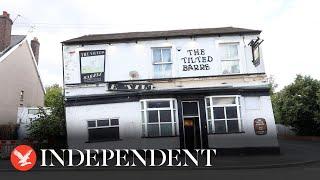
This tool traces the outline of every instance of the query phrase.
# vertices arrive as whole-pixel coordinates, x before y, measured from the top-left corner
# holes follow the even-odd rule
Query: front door
[[[182,111],[184,131],[184,148],[192,150],[193,149],[202,147],[201,136],[201,128],[199,110],[199,102],[197,101],[182,101]]]

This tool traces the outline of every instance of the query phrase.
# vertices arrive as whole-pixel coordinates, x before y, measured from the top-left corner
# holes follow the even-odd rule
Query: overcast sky
[[[279,86],[278,90],[292,82],[296,74],[310,75],[314,78],[320,79],[320,60],[318,55],[320,38],[320,18],[319,1],[315,0],[225,0],[218,1],[210,0],[50,0],[0,0],[0,10],[10,13],[12,19],[16,19],[13,26],[13,34],[27,34],[29,39],[37,36],[41,44],[39,68],[43,82],[46,86],[56,83],[62,84],[62,74],[61,41],[87,34],[124,32],[133,31],[163,30],[193,28],[202,28],[230,26],[263,30],[263,52],[267,75],[273,75]]]

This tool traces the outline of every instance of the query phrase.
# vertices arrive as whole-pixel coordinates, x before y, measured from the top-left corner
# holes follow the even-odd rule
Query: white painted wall
[[[259,86],[269,86],[268,82],[266,79],[266,75],[240,75],[236,76],[221,77],[221,76],[216,77],[194,78],[187,78],[171,80],[152,81],[155,90],[173,89],[190,88],[197,88],[220,87],[236,87]],[[97,95],[112,93],[112,91],[108,91],[107,83],[102,83],[97,85],[93,84],[69,85],[65,86],[65,96],[68,97],[86,95]]]
[[[63,47],[64,71],[65,93],[66,97],[100,94],[105,94],[109,93],[106,83],[94,84],[77,84],[81,82],[80,77],[80,66],[79,51],[92,50],[106,50],[105,75],[105,81],[123,81],[132,80],[129,76],[129,71],[137,71],[139,74],[139,79],[153,79],[152,50],[153,47],[172,47],[172,60],[173,62],[172,77],[184,77],[186,78],[166,81],[151,81],[156,90],[179,88],[193,88],[220,87],[265,86],[269,84],[266,80],[266,75],[246,75],[249,73],[265,73],[262,56],[260,66],[255,67],[252,63],[251,47],[247,44],[252,40],[258,37],[252,35],[248,36],[233,36],[190,38],[186,38],[162,40],[151,40],[126,43],[122,43],[91,45],[75,45]],[[179,137],[161,138],[141,138],[141,123],[140,104],[137,102],[129,102],[127,103],[122,103],[82,106],[66,107],[66,113],[69,148],[133,148],[137,149],[146,148],[180,148]],[[253,147],[278,146],[276,135],[276,131],[270,97],[268,96],[263,96],[259,97],[241,97],[241,109],[243,128],[245,133],[231,134],[209,135],[209,145],[216,148],[239,147]],[[119,121],[120,135],[121,141],[104,142],[96,143],[86,143],[88,139],[87,120],[91,120],[118,117]],[[222,76],[222,70],[220,58],[219,47],[219,43],[239,43],[240,75],[236,76]],[[187,49],[205,49],[206,56],[212,56],[214,60],[210,65],[210,70],[206,71],[190,71],[186,72],[182,71],[181,57],[186,56]],[[255,135],[253,124],[254,118],[266,118],[268,129],[268,134],[259,136]],[[201,77],[202,76],[212,76],[217,74],[217,77]],[[193,78],[196,76],[201,78]]]
[[[260,64],[260,65],[256,67],[252,64],[252,58],[251,47],[247,45],[252,39],[256,39],[258,37],[252,35],[248,36],[233,36],[211,37],[204,37],[192,39],[190,38],[170,39],[166,40],[150,40],[127,43],[102,44],[98,45],[86,45],[82,46],[78,45],[67,46],[63,46],[64,71],[64,78],[65,84],[71,84],[80,83],[80,74],[79,51],[90,50],[106,50],[105,75],[105,81],[115,81],[130,80],[129,71],[137,71],[139,74],[139,79],[152,79],[153,77],[152,52],[151,47],[172,47],[172,60],[173,62],[172,77],[185,77],[202,76],[221,75],[222,71],[220,59],[219,48],[219,43],[239,43],[240,70],[240,74],[249,73],[260,73],[264,71],[263,57]],[[182,62],[181,57],[186,56],[186,49],[205,49],[206,56],[211,55],[214,60],[210,65],[211,69],[206,71],[182,71]],[[178,49],[182,49],[179,52]]]
[[[242,124],[244,133],[226,134],[220,134],[208,135],[209,147],[229,148],[244,147],[274,147],[278,146],[276,127],[273,114],[270,96],[250,97],[243,97],[243,95],[240,99],[241,112],[242,120]],[[267,125],[267,135],[256,135],[254,129],[254,118],[265,118]]]
[[[150,138],[142,138],[142,126],[141,111],[140,102],[128,102],[126,103],[105,104],[99,105],[80,106],[70,107],[66,107],[66,123],[68,135],[68,142],[69,148],[107,148],[111,149],[118,148],[131,148],[138,149],[149,148],[166,149],[179,148],[180,146],[179,141],[179,137]],[[120,141],[114,141],[94,143],[86,143],[88,139],[87,121],[91,120],[107,118],[111,118],[115,117],[119,118],[119,125]]]
[[[126,103],[105,104],[97,105],[66,107],[66,112],[68,139],[69,148],[133,148],[137,149],[148,148],[157,148],[161,149],[172,148],[179,148],[180,144],[179,137],[149,138],[141,138],[142,129],[140,102],[128,102]],[[241,96],[241,113],[244,133],[230,134],[222,134],[208,135],[209,147],[219,148],[244,147],[273,147],[278,146],[276,131],[276,127],[274,121],[270,98],[269,96],[253,97],[245,97]],[[88,139],[87,121],[91,120],[107,118],[112,118],[114,117],[119,118],[119,128],[121,141],[114,141],[94,143],[86,143]],[[255,135],[253,124],[253,120],[256,118],[265,118],[267,123],[268,129],[267,135]],[[258,108],[253,109],[251,104],[256,104]]]

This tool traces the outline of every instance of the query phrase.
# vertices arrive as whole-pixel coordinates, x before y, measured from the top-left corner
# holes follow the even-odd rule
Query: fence
[[[12,140],[17,139],[17,135],[18,125],[10,124],[6,124],[8,125],[0,125],[0,141],[1,139]]]
[[[295,132],[294,132],[292,127],[287,126],[280,124],[276,124],[277,130],[277,131],[278,136],[294,136],[295,134]]]
[[[11,153],[14,148],[19,145],[28,145],[32,147],[35,151],[39,151],[41,148],[45,148],[48,144],[48,141],[44,141],[40,142],[39,141],[21,140],[1,140],[0,143],[0,159],[6,159],[10,158]]]

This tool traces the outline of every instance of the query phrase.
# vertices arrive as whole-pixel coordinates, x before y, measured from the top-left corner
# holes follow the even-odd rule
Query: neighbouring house
[[[275,124],[270,97],[270,85],[266,76],[261,48],[260,30],[256,30],[230,27],[217,28],[195,29],[178,30],[87,35],[62,42],[63,50],[64,90],[66,102],[66,123],[68,138],[68,144],[70,148],[132,148],[136,149],[153,148],[159,149],[174,148],[205,148],[255,150],[279,151]]]
[[[33,39],[30,44],[27,40],[26,35],[11,35],[12,21],[6,11],[0,17],[0,92],[0,125],[17,124],[18,107],[36,107],[44,105],[44,98],[45,90],[41,81],[37,65],[39,61],[39,50],[40,44],[36,38]]]
[[[41,115],[41,109],[38,107],[19,107],[18,109],[17,120],[17,124],[19,124],[18,133],[18,139],[27,139],[28,137],[28,129],[31,124],[35,121],[39,119]],[[45,114],[50,115],[51,113],[51,109],[47,107],[43,107],[42,110],[43,110]]]

